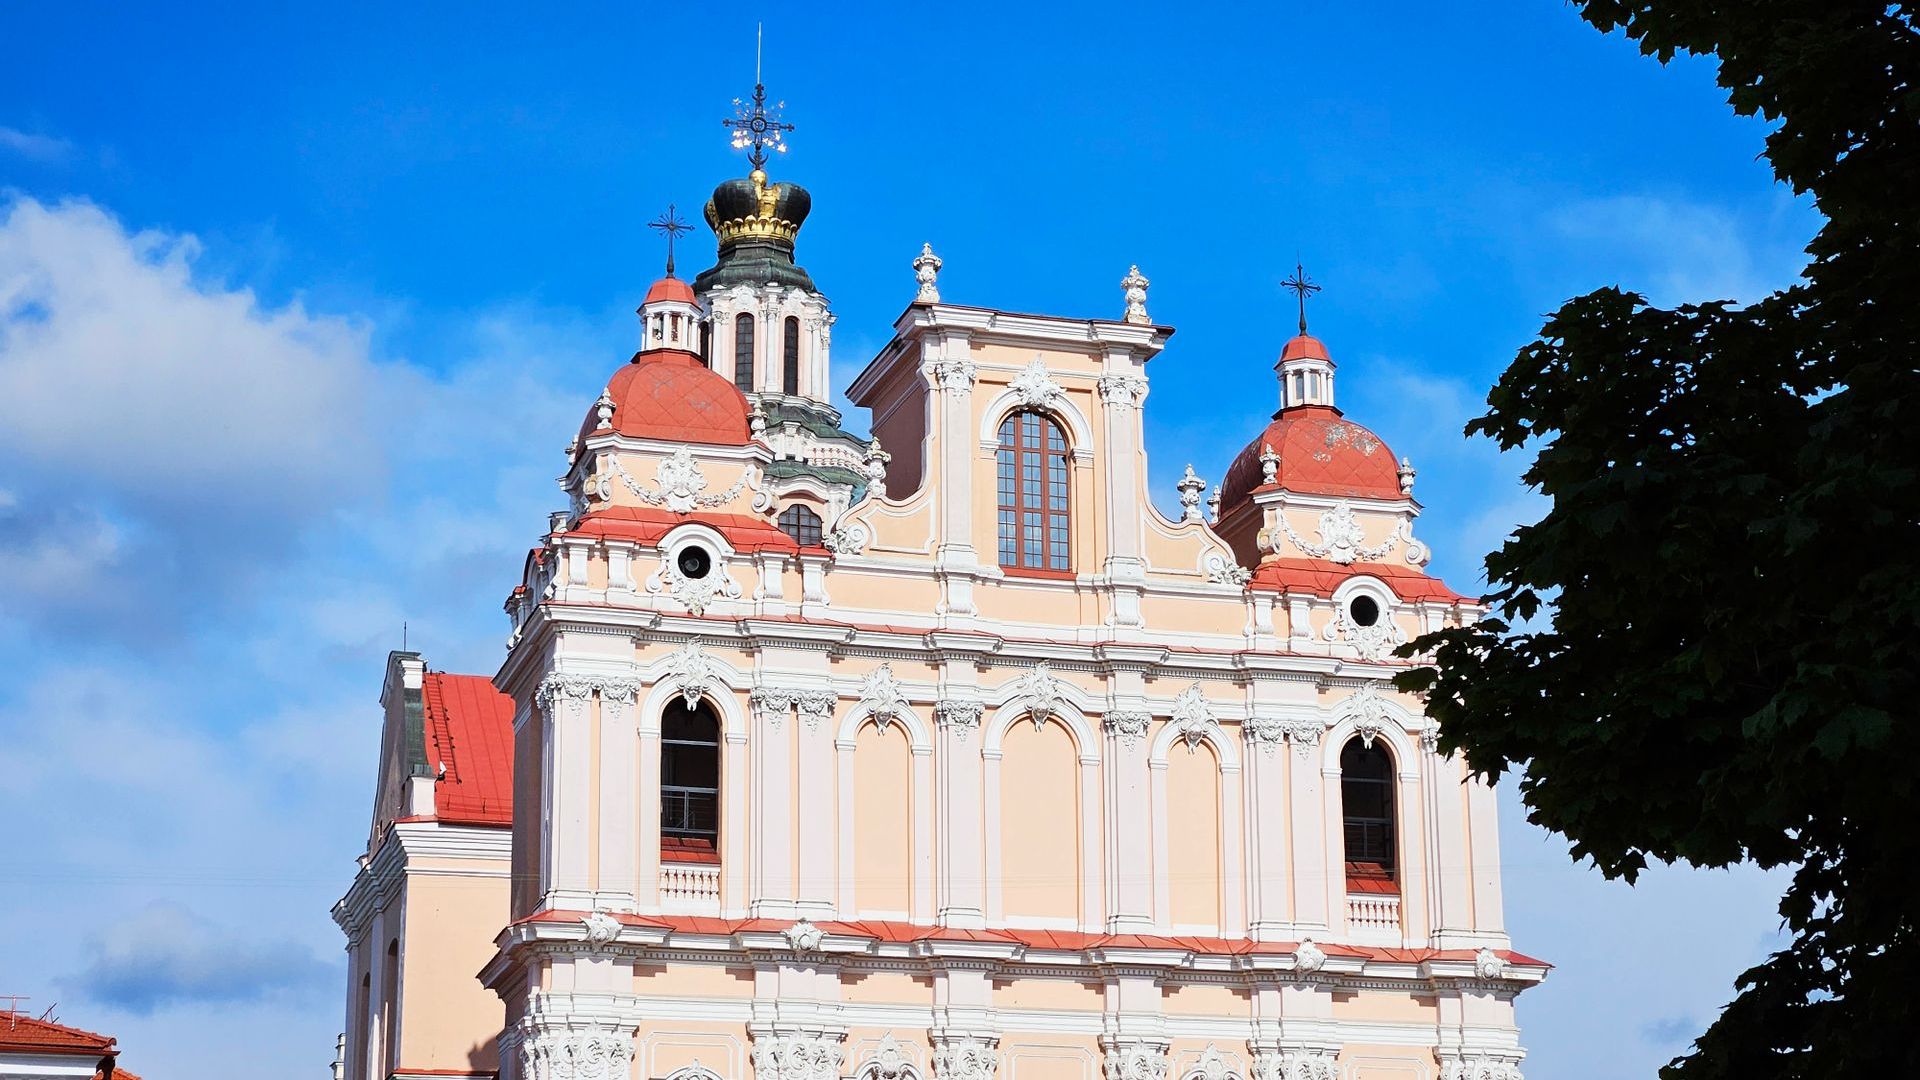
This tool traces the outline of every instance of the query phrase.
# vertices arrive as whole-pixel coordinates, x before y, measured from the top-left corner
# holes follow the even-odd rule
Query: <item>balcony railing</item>
[[[674,914],[716,916],[720,914],[720,866],[716,863],[677,863],[663,862],[660,867],[659,888],[660,902],[663,912]]]
[[[1399,895],[1390,893],[1355,893],[1348,895],[1347,925],[1350,936],[1357,942],[1398,945],[1402,943],[1402,928]]]

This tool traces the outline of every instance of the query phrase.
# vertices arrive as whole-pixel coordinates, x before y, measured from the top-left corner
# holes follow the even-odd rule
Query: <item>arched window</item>
[[[1010,415],[1000,424],[997,457],[998,479],[998,537],[999,563],[1004,567],[1065,571],[1070,570],[1068,498],[1068,446],[1064,433],[1054,421],[1038,412],[1020,411]]]
[[[699,325],[699,356],[703,365],[711,368],[711,346],[712,328],[711,321],[703,319]]]
[[[1357,735],[1344,746],[1340,760],[1346,872],[1349,891],[1396,892],[1396,834],[1394,765],[1382,746],[1370,746]]]
[[[754,362],[754,316],[744,313],[736,316],[734,334],[734,380],[736,387],[745,392],[751,392],[754,388],[753,370]]]
[[[789,395],[799,395],[800,369],[799,360],[800,320],[796,317],[789,316],[784,323],[783,358],[783,392]]]
[[[796,504],[783,509],[778,518],[778,526],[801,546],[819,546],[823,538],[822,520],[811,508]]]
[[[662,713],[660,790],[661,802],[661,840],[663,855],[676,851],[709,856],[717,851],[720,766],[720,725],[710,706],[703,701],[689,709],[677,696]]]

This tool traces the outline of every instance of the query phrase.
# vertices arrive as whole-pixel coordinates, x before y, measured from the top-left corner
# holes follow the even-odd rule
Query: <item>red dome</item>
[[[669,276],[658,280],[652,284],[644,298],[642,305],[665,301],[675,301],[690,304],[697,304],[696,296],[691,286],[678,278]]]
[[[1265,487],[1260,457],[1269,445],[1279,457],[1276,481],[1272,487],[1303,493],[1360,498],[1401,500],[1408,497],[1401,492],[1396,458],[1385,444],[1368,429],[1343,419],[1338,409],[1311,405],[1286,409],[1238,455],[1228,469],[1220,487],[1223,515],[1239,506],[1252,491]],[[1290,353],[1296,342],[1319,343],[1303,336],[1288,344]]]
[[[1291,339],[1285,344],[1280,358],[1281,362],[1305,359],[1313,359],[1331,362],[1331,357],[1323,343],[1318,339],[1303,333]]]
[[[665,349],[642,352],[612,376],[605,391],[615,405],[609,430],[626,436],[675,442],[735,446],[749,444],[749,404],[734,384],[705,367],[694,353]],[[589,408],[581,432],[582,438],[595,433],[599,422],[597,403]]]

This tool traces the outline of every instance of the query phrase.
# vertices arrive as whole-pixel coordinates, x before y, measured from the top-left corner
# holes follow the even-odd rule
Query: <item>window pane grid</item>
[[[1043,414],[1022,411],[1010,415],[1000,426],[997,454],[998,552],[1000,563],[1004,566],[1064,571],[1071,568],[1067,444],[1064,434],[1058,425]]]

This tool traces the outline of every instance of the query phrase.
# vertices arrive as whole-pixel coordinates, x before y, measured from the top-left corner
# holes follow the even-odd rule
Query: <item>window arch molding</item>
[[[990,450],[997,446],[1001,424],[1014,412],[1034,412],[1052,419],[1064,429],[1067,438],[1069,458],[1076,463],[1091,459],[1093,442],[1090,420],[1074,403],[1070,395],[1055,396],[1047,405],[1035,406],[1025,403],[1016,392],[1010,388],[1004,390],[991,401],[984,412],[979,438],[983,450]]]
[[[665,1080],[724,1080],[719,1074],[701,1064],[696,1060],[691,1064],[679,1068],[668,1074]]]
[[[931,728],[915,707],[903,701],[889,723],[901,726],[905,731],[911,752],[915,754],[931,754],[933,749]],[[838,722],[835,732],[836,749],[851,750],[856,747],[860,729],[870,723],[877,727],[882,727],[868,704],[857,704],[852,708],[848,709]]]
[[[703,652],[711,677],[697,699],[712,709],[720,721],[722,741],[747,738],[750,730],[749,718],[740,701],[738,691],[751,685],[751,679],[714,652]],[[640,669],[642,683],[650,687],[638,704],[637,720],[639,736],[658,738],[661,730],[661,718],[667,705],[684,701],[684,682],[676,670],[679,662],[675,653],[667,653]]]
[[[1418,766],[1420,747],[1411,731],[1423,725],[1414,715],[1395,701],[1383,697],[1375,699],[1384,709],[1389,721],[1374,736],[1374,742],[1385,742],[1389,756],[1395,766],[1394,776],[1398,782],[1417,782],[1420,777]],[[1339,772],[1341,753],[1348,741],[1361,734],[1355,694],[1334,707],[1327,728],[1320,739],[1321,763],[1323,771]]]

